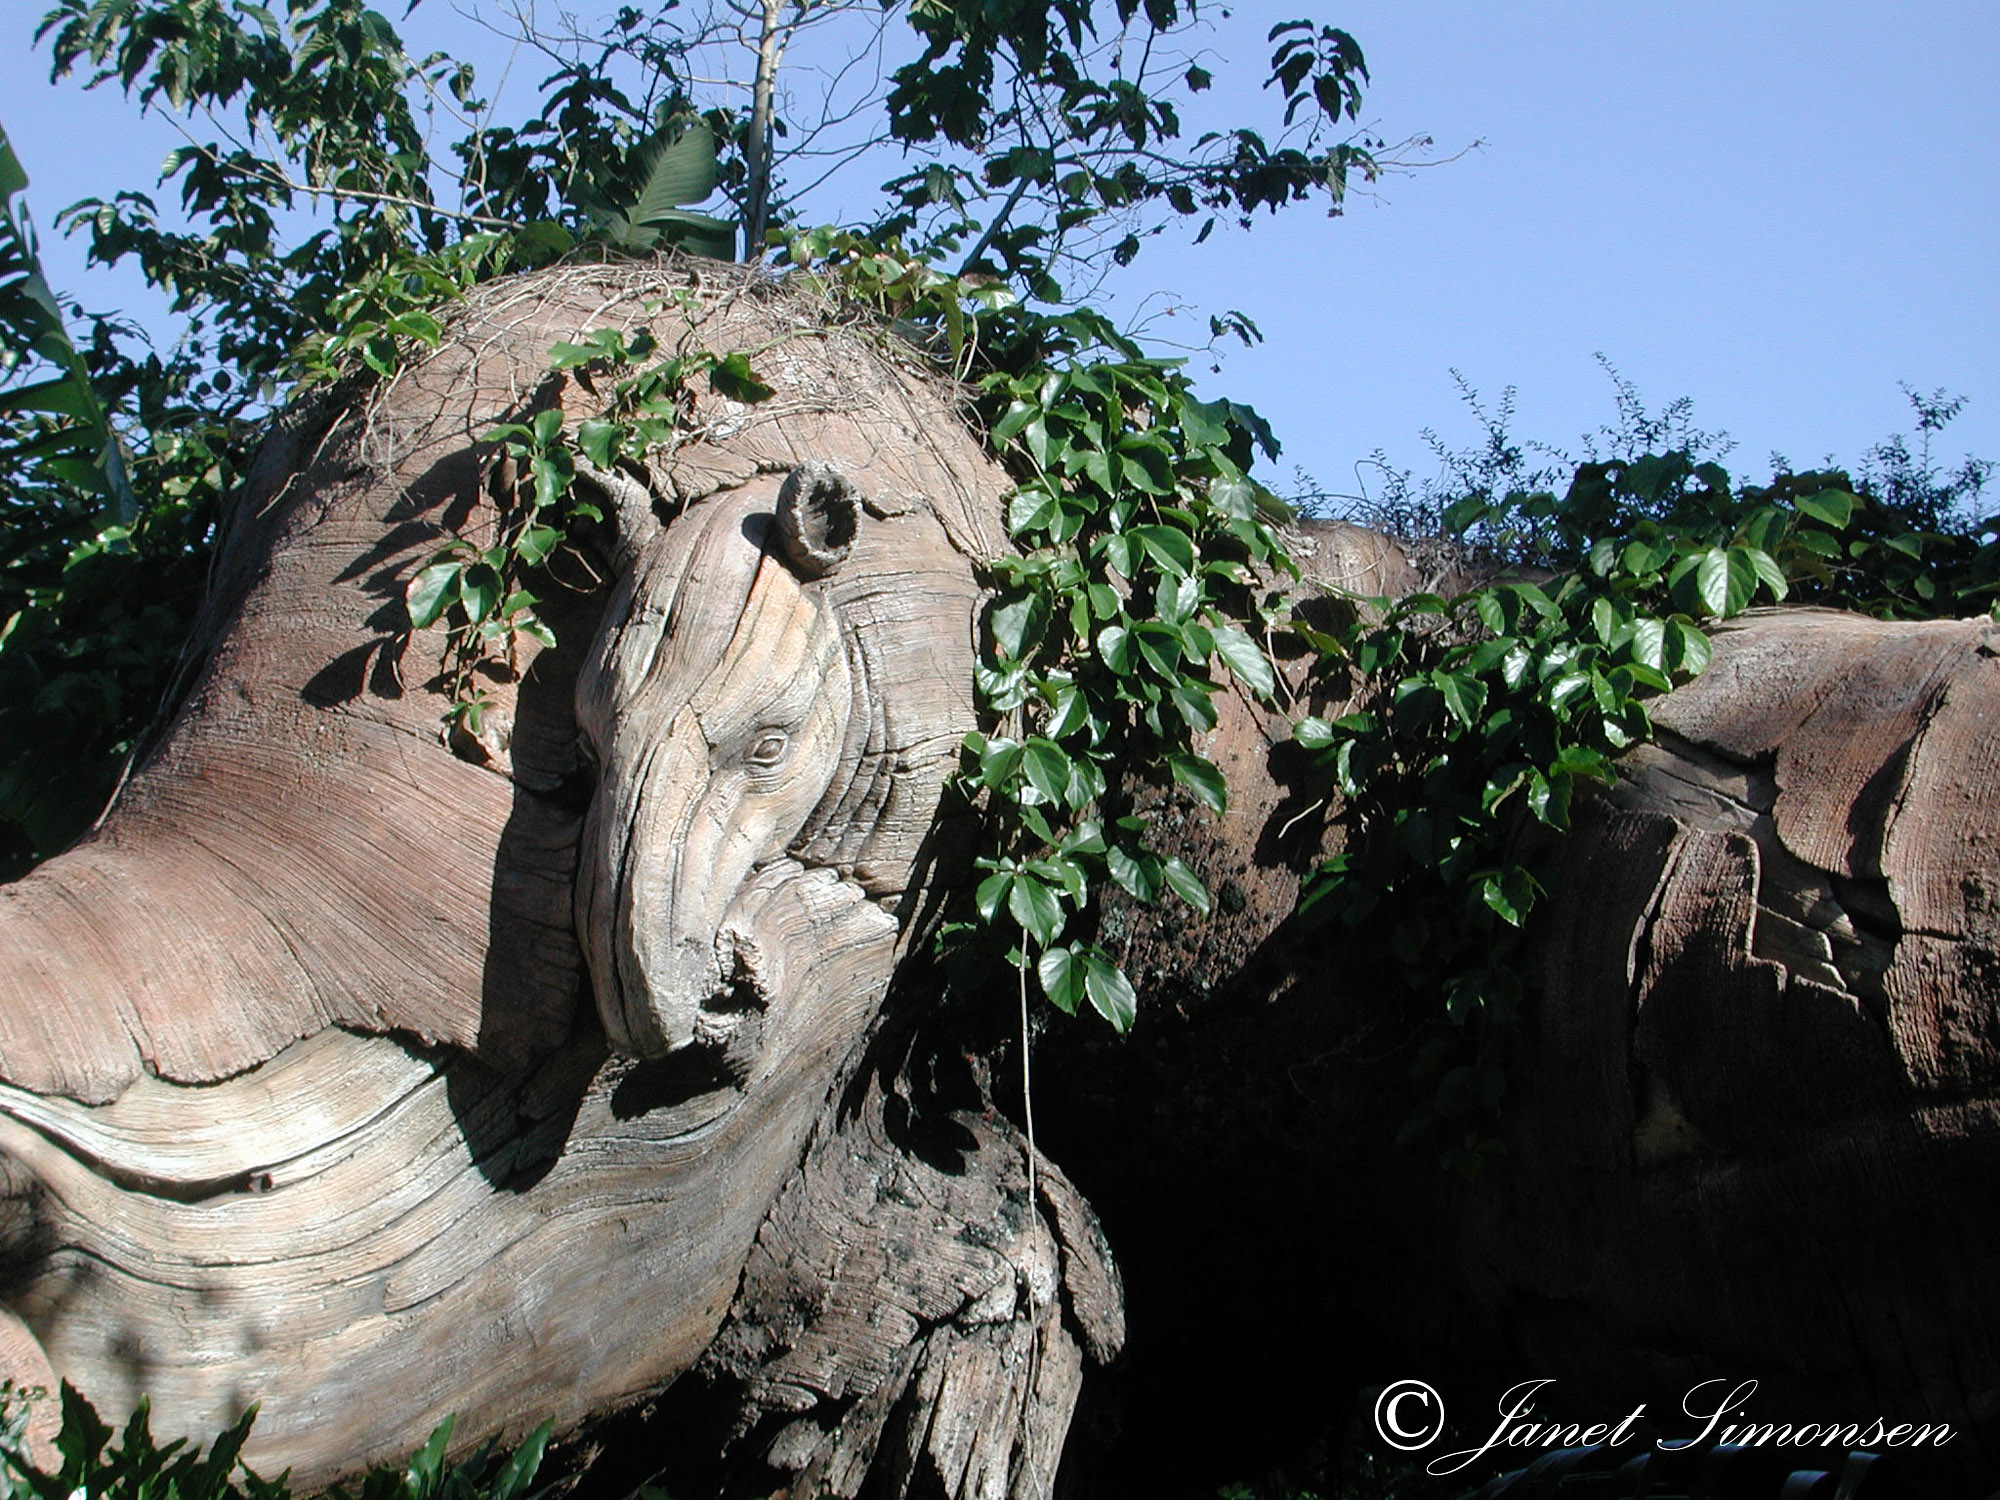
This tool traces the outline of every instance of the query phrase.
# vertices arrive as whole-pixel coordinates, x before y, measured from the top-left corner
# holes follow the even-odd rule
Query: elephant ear
[[[803,579],[814,580],[830,574],[846,557],[858,530],[860,501],[854,486],[832,465],[813,459],[794,468],[784,481],[777,500],[777,532],[780,549],[793,570]]]

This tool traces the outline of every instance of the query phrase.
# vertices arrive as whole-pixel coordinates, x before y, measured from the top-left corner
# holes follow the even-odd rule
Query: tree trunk
[[[1211,748],[1233,785],[1222,821],[1162,800],[1167,836],[1220,896],[1215,920],[1110,905],[1104,927],[1150,1000],[1133,1039],[1057,1022],[1036,1057],[1043,1158],[1009,1120],[1020,1060],[984,1014],[934,1013],[924,953],[966,838],[939,806],[973,709],[978,560],[1001,552],[1003,484],[919,358],[833,308],[710,266],[570,267],[477,291],[440,348],[383,385],[331,393],[282,424],[240,501],[173,720],[97,835],[0,893],[0,1158],[6,1174],[0,1374],[73,1381],[109,1416],[148,1396],[161,1432],[210,1432],[261,1401],[249,1462],[312,1489],[414,1448],[448,1412],[465,1447],[551,1418],[569,1435],[698,1383],[728,1486],[750,1493],[1047,1496],[1080,1395],[1125,1340],[1126,1296],[1090,1199],[1128,1263],[1133,1351],[1113,1377],[1151,1436],[1103,1486],[1185,1490],[1191,1477],[1410,1363],[1655,1388],[1710,1367],[1766,1376],[1789,1393],[1947,1418],[1993,1440],[1992,1004],[1995,673],[1986,628],[1774,614],[1726,632],[1710,675],[1661,710],[1668,737],[1579,820],[1544,937],[1545,995],[1519,1042],[1505,1171],[1456,1187],[1395,1143],[1411,1029],[1367,986],[1368,954],[1335,954],[1287,915],[1320,836],[1287,787],[1282,725],[1233,702]],[[682,442],[644,465],[581,477],[607,522],[535,584],[563,643],[484,676],[493,704],[478,735],[443,734],[442,629],[409,633],[402,591],[449,536],[487,545],[514,489],[487,430],[554,407],[572,424],[606,409],[618,370],[549,371],[548,348],[594,328],[646,325],[672,350],[750,351],[773,397],[746,407],[693,380]],[[1378,537],[1336,527],[1300,537],[1320,581],[1378,594],[1410,582],[1409,564]],[[1303,1383],[1283,1350],[1325,1350]]]

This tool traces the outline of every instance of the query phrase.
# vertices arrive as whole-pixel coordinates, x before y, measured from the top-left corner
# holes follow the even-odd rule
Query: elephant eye
[[[785,733],[775,729],[762,731],[752,743],[748,756],[751,763],[761,767],[772,767],[780,762],[788,749],[789,741]]]

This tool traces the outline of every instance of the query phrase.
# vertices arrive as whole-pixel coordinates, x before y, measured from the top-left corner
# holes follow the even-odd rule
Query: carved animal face
[[[578,719],[601,764],[600,787],[584,832],[577,919],[607,1035],[617,1050],[652,1057],[695,1043],[723,1044],[771,1005],[801,942],[879,942],[893,949],[899,924],[875,902],[904,890],[970,709],[966,652],[929,650],[940,633],[968,638],[969,584],[912,594],[875,555],[854,559],[883,578],[839,576],[859,518],[852,494],[831,470],[808,464],[785,485],[759,480],[678,518],[622,587],[579,688]],[[921,559],[908,571],[921,592],[928,581]],[[903,665],[884,668],[876,659],[885,650]]]

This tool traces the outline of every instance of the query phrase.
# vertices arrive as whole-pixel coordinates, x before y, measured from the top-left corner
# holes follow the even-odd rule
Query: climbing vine
[[[1646,701],[1700,675],[1711,659],[1707,628],[1761,602],[1812,602],[1902,618],[1992,607],[2000,576],[1994,521],[1961,517],[1957,531],[1913,531],[1908,513],[1859,493],[1844,472],[1785,474],[1766,486],[1736,486],[1720,466],[1677,451],[1578,466],[1567,492],[1468,493],[1444,509],[1446,527],[1479,543],[1461,554],[1466,567],[1487,577],[1455,592],[1358,601],[1330,631],[1300,627],[1325,673],[1345,673],[1362,706],[1337,718],[1303,717],[1293,727],[1325,803],[1345,826],[1344,848],[1315,867],[1301,892],[1301,916],[1369,931],[1407,992],[1439,1000],[1447,1022],[1418,1053],[1413,1071],[1432,1086],[1431,1106],[1410,1131],[1438,1135],[1446,1165],[1472,1174],[1497,1147],[1488,1124],[1504,1097],[1504,1047],[1531,985],[1523,943],[1527,920],[1545,895],[1543,865],[1582,788],[1612,781],[1615,757],[1653,735]]]
[[[1154,357],[1093,312],[1034,313],[985,277],[958,278],[844,230],[794,236],[788,252],[798,274],[931,352],[941,372],[968,379],[989,448],[1014,477],[1005,519],[1018,551],[992,560],[977,689],[987,726],[967,739],[959,790],[985,817],[970,904],[944,932],[963,984],[979,986],[1002,956],[1061,1011],[1094,1010],[1121,1031],[1133,1023],[1139,999],[1098,932],[1097,895],[1113,887],[1147,904],[1170,896],[1205,914],[1211,898],[1197,872],[1157,847],[1129,789],[1167,785],[1214,813],[1228,806],[1223,773],[1196,748],[1231,687],[1277,707],[1276,654],[1308,654],[1319,693],[1354,705],[1347,714],[1294,718],[1310,800],[1340,827],[1339,850],[1307,873],[1299,917],[1367,929],[1397,987],[1437,1008],[1413,1066],[1432,1101],[1412,1129],[1436,1135],[1446,1164],[1474,1172],[1493,1148],[1491,1121],[1504,1097],[1504,1050],[1531,988],[1523,936],[1544,891],[1543,864],[1583,788],[1612,780],[1615,757],[1652,736],[1647,701],[1697,676],[1709,662],[1708,626],[1758,603],[1802,599],[1907,616],[1992,600],[1996,548],[1969,531],[1914,531],[1842,473],[1786,475],[1763,487],[1735,485],[1724,469],[1681,451],[1580,465],[1566,490],[1464,495],[1444,511],[1470,578],[1456,590],[1347,601],[1332,615],[1300,610],[1282,528],[1291,513],[1250,474],[1277,446],[1252,410],[1196,397],[1180,362]],[[550,639],[520,578],[545,560],[570,525],[602,519],[572,481],[687,440],[691,379],[746,402],[768,395],[748,352],[661,351],[650,334],[600,330],[552,351],[552,369],[612,382],[602,411],[570,428],[554,408],[487,434],[501,448],[500,539],[485,548],[454,540],[414,576],[408,596],[413,626],[449,621],[453,713],[475,733],[485,700],[476,678],[523,634]]]

